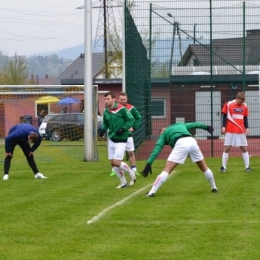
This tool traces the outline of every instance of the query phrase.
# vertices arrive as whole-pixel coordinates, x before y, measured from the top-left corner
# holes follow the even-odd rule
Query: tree
[[[28,70],[25,64],[23,59],[15,54],[15,55],[14,59],[9,59],[2,65],[2,69],[0,71],[0,84],[3,85],[22,85],[27,83],[28,74]]]

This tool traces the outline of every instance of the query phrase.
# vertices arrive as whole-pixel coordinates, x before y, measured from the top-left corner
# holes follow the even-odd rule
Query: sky
[[[85,9],[76,9],[85,5],[85,1],[91,1],[93,7],[101,6],[102,0],[1,0],[0,11],[0,51],[9,56],[17,55],[22,56],[38,55],[42,53],[59,51],[80,45],[84,43],[84,19]],[[142,7],[143,2],[147,3],[152,2],[157,5],[171,5],[173,9],[176,5],[174,1],[165,0],[133,0],[137,9]],[[92,39],[95,39],[100,8],[92,8]],[[178,0],[177,2],[183,6],[188,5],[191,9],[193,3],[199,2],[201,6],[206,3],[208,6],[208,0]],[[214,4],[233,4],[242,3],[242,0],[214,0]],[[123,0],[110,0],[115,6],[125,1]],[[116,18],[120,12],[119,8],[112,8]],[[259,0],[252,0],[246,2],[259,3]],[[168,19],[167,15],[168,9],[165,12],[165,17]]]
[[[0,51],[8,56],[12,56],[16,54],[20,56],[24,55],[28,56],[32,55],[36,55],[43,52],[50,52],[57,51],[76,46],[84,43],[84,9],[77,9],[77,7],[81,7],[85,5],[85,0],[7,0],[1,0],[0,11]],[[96,25],[98,20],[99,10],[98,8],[92,8],[92,33],[94,39],[95,37]],[[93,0],[92,3],[98,2],[97,0]]]

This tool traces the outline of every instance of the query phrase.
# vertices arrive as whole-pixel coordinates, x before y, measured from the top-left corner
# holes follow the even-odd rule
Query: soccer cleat
[[[8,180],[9,179],[9,175],[8,174],[4,174],[3,179],[4,180]]]
[[[41,179],[48,178],[41,173],[39,172],[35,174],[34,177],[34,178],[39,179]]]
[[[135,173],[132,175],[130,175],[130,181],[129,185],[132,186],[134,185],[136,181],[136,177]]]
[[[224,173],[226,170],[222,165],[220,169],[221,173]]]
[[[128,183],[126,182],[127,183],[123,184],[122,183],[116,187],[117,189],[124,188],[128,187]]]
[[[115,170],[114,172],[113,170],[110,174],[111,177],[116,176]]]
[[[215,188],[213,188],[212,191],[213,193],[217,193],[219,191]]]
[[[155,197],[155,193],[153,193],[149,194],[149,192],[144,196],[147,197]]]
[[[252,171],[250,167],[249,167],[245,169],[247,172],[251,172]]]

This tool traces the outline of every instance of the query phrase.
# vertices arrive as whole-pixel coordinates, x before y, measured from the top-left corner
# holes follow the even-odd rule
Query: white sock
[[[130,168],[125,162],[121,162],[119,169],[120,167],[120,169],[129,173],[129,175],[132,175],[130,176],[134,175],[134,173]]]
[[[167,179],[169,175],[166,171],[162,171],[160,175],[158,175],[154,183],[152,188],[149,192],[149,194],[156,193],[156,192],[159,188]]]
[[[137,172],[137,168],[134,166],[135,167],[131,167],[131,169],[135,174]]]
[[[127,183],[126,179],[124,175],[124,171],[120,170],[119,167],[115,166],[114,165],[113,170],[116,174],[116,176],[121,180],[119,181],[123,184]]]
[[[222,165],[226,170],[229,155],[229,153],[227,153],[223,152],[222,159]]]
[[[248,168],[250,166],[249,159],[249,155],[247,151],[246,153],[242,153],[243,158],[245,166],[245,168]]]
[[[208,168],[204,173],[204,174],[206,178],[209,182],[211,187],[211,189],[217,189],[214,178],[214,176],[211,170]]]

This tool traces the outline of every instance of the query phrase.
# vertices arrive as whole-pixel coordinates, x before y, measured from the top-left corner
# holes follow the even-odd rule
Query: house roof
[[[53,85],[57,85],[61,84],[61,80],[70,79],[76,79],[74,80],[80,79],[84,79],[84,54],[80,54],[78,58],[64,71],[50,84]],[[92,77],[94,78],[98,76],[101,73],[105,63],[104,58],[104,53],[93,53],[92,56]]]
[[[220,65],[226,65],[230,64],[235,65],[239,65],[243,64],[243,38],[241,37],[239,38],[217,39],[212,40],[212,57],[213,65],[217,66]],[[194,57],[197,61],[197,66],[206,66],[210,65],[210,44],[200,45],[196,44],[191,44],[187,49],[179,65],[187,66],[191,58]],[[245,65],[258,65],[260,61],[260,33],[256,33],[252,35],[248,34],[245,40]]]

